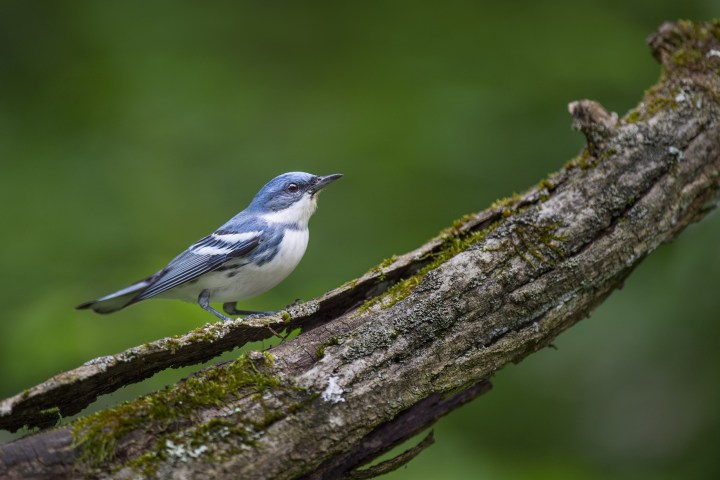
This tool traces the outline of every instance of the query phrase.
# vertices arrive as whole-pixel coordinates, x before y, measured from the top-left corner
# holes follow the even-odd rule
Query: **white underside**
[[[285,233],[277,254],[271,261],[259,266],[252,262],[241,267],[234,276],[228,277],[234,270],[226,270],[218,272],[211,272],[200,277],[197,282],[190,284],[186,283],[161,294],[160,297],[180,299],[196,303],[200,293],[204,290],[210,290],[210,302],[232,302],[247,299],[261,294],[274,287],[288,276],[296,267],[302,258],[307,248],[309,233],[308,229],[298,230],[287,229]]]

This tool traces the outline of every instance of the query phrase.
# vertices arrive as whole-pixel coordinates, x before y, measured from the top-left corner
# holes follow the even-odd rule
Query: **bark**
[[[620,120],[593,101],[573,102],[569,108],[576,126],[588,139],[583,153],[521,196],[502,201],[480,213],[467,216],[427,244],[313,301],[289,310],[286,314],[245,324],[210,326],[181,338],[165,340],[95,362],[71,374],[58,377],[0,404],[0,418],[5,429],[27,424],[48,425],[49,417],[38,410],[55,407],[65,415],[79,410],[98,395],[165,368],[202,361],[247,340],[271,335],[277,329],[302,327],[302,334],[269,350],[271,355],[255,352],[235,362],[214,366],[173,387],[54,430],[46,430],[0,447],[0,475],[4,478],[64,478],[84,476],[106,478],[364,478],[391,470],[411,458],[432,441],[432,436],[401,457],[364,471],[360,466],[432,424],[437,418],[488,390],[488,379],[499,369],[548,345],[562,331],[589,315],[647,255],[715,207],[720,197],[720,23],[665,23],[648,41],[664,70],[659,82],[649,90],[639,105]]]

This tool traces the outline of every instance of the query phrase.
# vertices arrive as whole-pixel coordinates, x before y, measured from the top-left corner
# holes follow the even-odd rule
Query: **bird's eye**
[[[299,188],[299,186],[298,185],[294,183],[291,183],[287,185],[286,190],[289,193],[294,193],[298,192]]]

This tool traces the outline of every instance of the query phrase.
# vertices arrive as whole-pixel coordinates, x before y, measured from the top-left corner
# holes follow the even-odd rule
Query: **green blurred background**
[[[306,257],[293,275],[272,292],[242,305],[252,309],[276,309],[296,298],[308,299],[361,274],[384,258],[414,248],[462,214],[482,209],[494,200],[530,186],[580,151],[584,139],[569,129],[568,101],[589,97],[622,114],[632,107],[660,73],[643,40],[663,21],[678,18],[707,19],[720,14],[717,0],[438,2],[104,2],[100,1],[40,2],[18,0],[0,2],[0,203],[1,247],[0,397],[9,396],[89,359],[197,327],[212,318],[195,306],[171,301],[146,302],[108,317],[72,310],[76,304],[117,289],[162,267],[171,257],[245,207],[258,188],[274,175],[291,170],[346,174],[322,196]],[[463,478],[720,478],[720,349],[716,348],[720,332],[720,218],[715,213],[670,245],[659,248],[595,314],[557,339],[558,350],[547,349],[497,374],[494,391],[437,423],[437,444],[388,479]],[[168,372],[101,400],[95,407],[113,404],[186,376],[186,370]]]

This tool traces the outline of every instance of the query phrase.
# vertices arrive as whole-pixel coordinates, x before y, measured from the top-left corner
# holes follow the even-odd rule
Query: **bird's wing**
[[[216,269],[229,260],[246,255],[258,246],[263,232],[257,231],[246,233],[239,233],[217,232],[204,238],[192,245],[183,253],[170,262],[160,273],[152,284],[138,296],[133,299],[132,303],[152,297]]]

